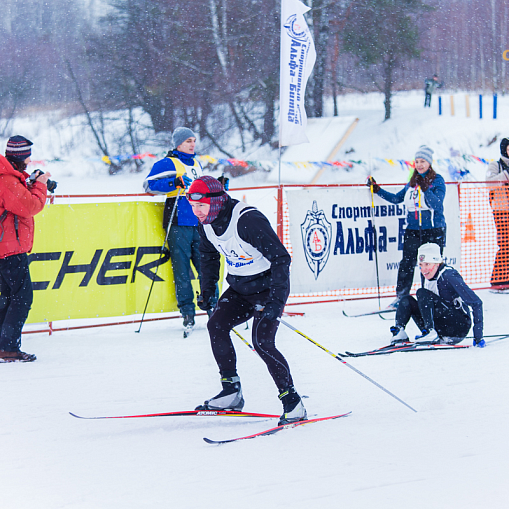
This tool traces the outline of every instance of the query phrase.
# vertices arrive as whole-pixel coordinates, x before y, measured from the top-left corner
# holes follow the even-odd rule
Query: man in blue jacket
[[[422,287],[417,290],[416,298],[408,295],[402,298],[397,309],[395,324],[391,329],[393,336],[392,340],[393,344],[409,342],[405,328],[408,322],[413,319],[421,331],[420,335],[416,336],[416,342],[455,344],[461,341],[467,336],[472,324],[470,313],[471,307],[474,324],[473,329],[474,339],[473,346],[484,348],[485,344],[483,337],[483,312],[481,299],[468,287],[459,273],[453,268],[443,263],[440,246],[433,243],[428,243],[421,246],[418,251],[418,261],[421,274]]]
[[[200,276],[200,266],[198,222],[188,201],[185,197],[185,190],[197,178],[202,177],[202,169],[195,155],[196,135],[192,130],[186,127],[178,127],[173,133],[172,141],[174,149],[169,152],[165,158],[155,163],[144,182],[144,191],[153,194],[166,194],[167,198],[165,204],[163,218],[163,228],[168,232],[168,246],[170,253],[174,277],[177,304],[184,320],[184,337],[188,336],[194,325],[195,309],[194,296],[191,279],[191,261]],[[176,206],[172,224],[168,223]]]

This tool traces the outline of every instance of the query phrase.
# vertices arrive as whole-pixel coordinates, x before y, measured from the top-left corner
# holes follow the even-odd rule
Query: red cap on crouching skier
[[[223,205],[227,201],[228,196],[225,192],[222,184],[216,178],[206,175],[194,180],[186,194],[187,198],[190,202],[199,202],[209,204],[210,208],[208,214],[204,220],[199,220],[203,224],[210,224],[216,219]]]

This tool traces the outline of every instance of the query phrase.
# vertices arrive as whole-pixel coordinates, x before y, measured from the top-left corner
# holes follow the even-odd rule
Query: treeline
[[[140,147],[140,110],[150,118],[150,127],[162,143],[167,143],[169,134],[176,126],[185,124],[199,132],[203,143],[230,156],[226,147],[235,139],[240,150],[257,145],[277,145],[278,127],[280,0],[53,0],[49,2],[42,0],[4,0],[0,39],[0,135],[8,132],[8,120],[29,109],[60,108],[71,113],[84,113],[103,155],[111,155],[107,140],[108,116],[111,111],[124,111],[126,149],[136,152]],[[306,15],[315,40],[317,60],[307,91],[306,105],[310,118],[339,113],[335,99],[339,94],[380,90],[385,96],[385,119],[391,116],[391,97],[395,91],[423,88],[424,79],[436,73],[446,88],[506,92],[509,82],[504,50],[509,49],[508,19],[509,3],[505,0],[304,0],[312,9]],[[324,108],[332,99],[333,111]],[[113,172],[121,168],[119,163],[111,168]]]

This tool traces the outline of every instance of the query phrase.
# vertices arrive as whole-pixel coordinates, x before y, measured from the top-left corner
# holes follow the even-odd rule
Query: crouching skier
[[[418,251],[418,262],[421,273],[422,288],[418,289],[415,298],[408,295],[402,298],[396,312],[395,326],[391,327],[393,345],[409,341],[405,328],[411,317],[422,332],[414,339],[417,343],[457,344],[467,336],[472,324],[469,308],[472,308],[474,323],[473,331],[474,335],[473,346],[484,348],[485,344],[483,337],[483,318],[482,301],[466,284],[460,274],[453,268],[443,263],[439,245],[432,243],[428,243],[421,246]]]
[[[291,258],[264,215],[255,208],[233,199],[226,193],[218,180],[210,176],[203,176],[194,181],[188,191],[187,198],[199,222],[201,269],[201,293],[196,304],[204,311],[212,309],[215,290],[220,271],[220,254],[225,255],[229,288],[220,297],[207,324],[213,353],[219,368],[223,390],[196,409],[228,409],[240,411],[244,405],[241,385],[236,366],[236,356],[230,335],[232,329],[253,317],[252,340],[255,349],[265,363],[279,391],[279,398],[284,406],[279,425],[306,419],[307,413],[299,395],[295,390],[287,361],[275,346],[275,337],[283,310],[289,294],[289,270]]]

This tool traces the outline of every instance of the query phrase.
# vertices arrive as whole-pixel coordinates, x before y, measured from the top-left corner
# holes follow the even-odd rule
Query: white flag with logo
[[[304,103],[306,85],[313,68],[316,58],[316,53],[311,33],[303,16],[310,8],[297,0],[282,0],[281,31],[280,85],[280,146],[294,145],[309,142],[306,133],[307,120]]]

